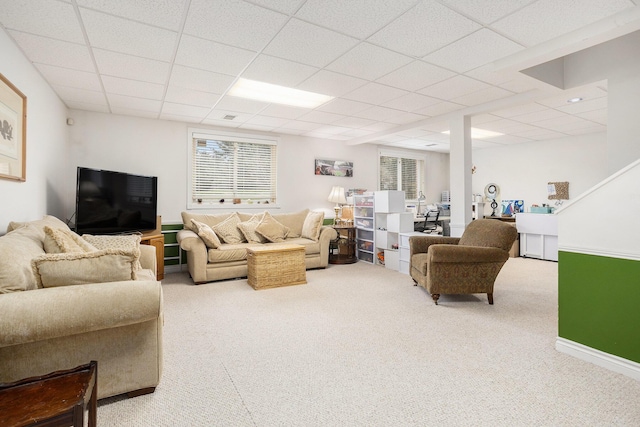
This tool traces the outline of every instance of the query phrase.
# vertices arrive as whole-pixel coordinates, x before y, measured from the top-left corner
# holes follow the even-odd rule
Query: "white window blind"
[[[414,158],[410,158],[382,155],[379,156],[379,190],[400,190],[405,192],[405,199],[410,200],[417,199],[420,188],[420,180],[422,165],[423,161]]]
[[[207,134],[193,132],[192,137],[191,170],[191,203],[196,204],[218,204],[221,199],[230,202],[234,199],[240,199],[243,203],[249,199],[260,201],[276,202],[277,174],[276,166],[277,162],[276,155],[277,146],[275,140],[254,140],[240,136]]]

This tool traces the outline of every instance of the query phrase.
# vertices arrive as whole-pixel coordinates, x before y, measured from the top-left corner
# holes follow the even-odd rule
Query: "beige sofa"
[[[322,225],[324,214],[306,209],[295,213],[270,214],[263,212],[254,214],[235,212],[213,215],[182,212],[184,228],[178,232],[177,237],[181,249],[186,251],[188,270],[193,280],[197,284],[227,279],[246,277],[248,272],[246,248],[258,245],[299,244],[305,247],[305,264],[307,269],[324,268],[328,265],[329,243],[338,236],[332,227]],[[242,242],[235,239],[231,242],[225,241],[223,236],[219,236],[218,241],[212,244],[203,233],[203,227],[220,235],[222,225],[229,222],[233,215],[237,215],[236,221],[240,221],[239,229]],[[282,227],[283,233],[269,240],[255,231],[259,229],[268,219]],[[194,226],[193,220],[205,225],[199,229]],[[236,227],[231,223],[230,228]]]
[[[98,399],[125,393],[131,396],[153,392],[160,379],[162,367],[162,291],[160,282],[155,280],[156,260],[154,247],[141,245],[138,252],[121,249],[104,249],[85,255],[74,253],[45,253],[45,247],[51,244],[44,227],[51,227],[47,232],[73,234],[65,224],[54,217],[47,216],[42,220],[19,224],[11,222],[6,234],[0,237],[0,382],[10,382],[59,370],[71,368],[94,360],[98,360]],[[95,282],[80,284],[93,275],[101,275]],[[106,266],[109,271],[99,272]]]

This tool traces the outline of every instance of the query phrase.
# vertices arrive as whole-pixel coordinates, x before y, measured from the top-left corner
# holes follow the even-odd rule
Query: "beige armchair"
[[[493,219],[479,219],[470,223],[460,238],[437,236],[411,236],[410,241],[410,274],[414,281],[428,291],[437,305],[440,294],[462,294],[487,293],[489,304],[493,304],[493,290],[495,280],[502,267],[509,257],[509,251],[517,236],[517,229],[509,224]]]

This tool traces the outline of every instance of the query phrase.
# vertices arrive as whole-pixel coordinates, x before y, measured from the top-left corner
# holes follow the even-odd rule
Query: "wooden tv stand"
[[[141,244],[150,245],[155,247],[156,251],[157,272],[156,275],[158,280],[162,280],[164,277],[164,236],[161,230],[161,216],[158,216],[156,229],[141,233]]]

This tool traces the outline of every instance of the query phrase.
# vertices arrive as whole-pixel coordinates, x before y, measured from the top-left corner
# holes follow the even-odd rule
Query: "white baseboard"
[[[634,379],[640,381],[640,364],[614,355],[609,354],[593,348],[559,337],[557,337],[556,344],[556,350],[604,368],[624,375]]]

